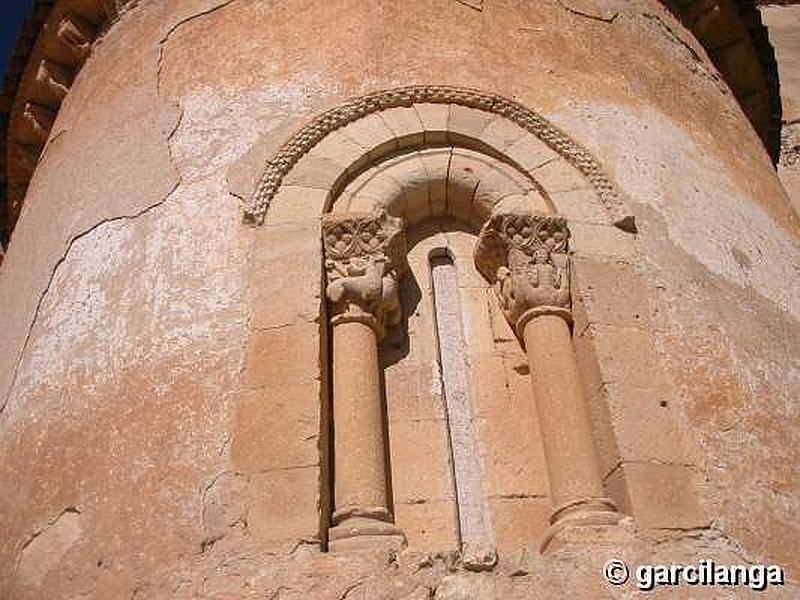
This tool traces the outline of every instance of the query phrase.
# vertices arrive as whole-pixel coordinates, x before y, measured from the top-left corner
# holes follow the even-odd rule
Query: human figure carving
[[[529,310],[557,309],[568,314],[570,305],[569,259],[567,253],[568,230],[562,218],[510,213],[502,213],[493,216],[483,234],[480,248],[476,255],[477,266],[493,284],[505,316],[521,337],[520,320]]]
[[[494,286],[504,312],[511,323],[516,323],[520,316],[530,308],[545,306],[568,307],[570,302],[570,294],[566,260],[560,266],[546,247],[539,247],[529,256],[519,249],[513,248],[509,251],[508,266],[502,265],[497,268],[496,279]]]

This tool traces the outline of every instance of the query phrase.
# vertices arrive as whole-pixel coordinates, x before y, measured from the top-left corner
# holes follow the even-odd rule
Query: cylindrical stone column
[[[593,526],[616,524],[621,517],[610,499],[605,497],[579,370],[570,332],[571,325],[568,245],[569,231],[562,217],[532,214],[522,211],[517,213],[495,213],[482,229],[475,255],[477,267],[486,278],[493,282],[504,314],[525,347],[528,356],[533,392],[543,443],[554,510],[551,516],[551,526],[542,543],[543,549],[561,531],[571,526]]]
[[[383,213],[370,214],[327,215],[323,223],[327,279],[326,296],[331,310],[332,344],[333,456],[334,506],[329,533],[330,550],[374,550],[377,545],[395,547],[403,544],[404,538],[394,525],[391,510],[384,410],[382,398],[379,344],[385,326],[395,324],[400,317],[397,290],[398,269],[404,264],[404,244],[399,221]]]
[[[580,518],[584,522],[594,524],[616,523],[619,519],[614,506],[605,496],[582,385],[566,312],[560,315],[558,310],[533,309],[520,319],[521,331],[529,361],[531,380],[547,465],[554,512],[551,517],[551,523],[558,528],[563,520]],[[607,518],[603,513],[610,513]]]
[[[334,473],[336,509],[333,516],[333,524],[337,525],[350,518],[358,517],[388,521],[390,517],[387,487],[386,450],[377,338],[375,330],[368,324],[358,320],[340,320],[333,325],[333,417],[335,430],[334,447]]]

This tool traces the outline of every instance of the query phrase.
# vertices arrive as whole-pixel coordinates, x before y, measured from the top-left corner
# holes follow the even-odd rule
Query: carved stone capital
[[[521,339],[526,322],[540,314],[556,314],[571,322],[568,244],[570,233],[564,218],[559,216],[541,215],[526,212],[520,213],[503,212],[494,214],[482,227],[475,253],[475,262],[480,273],[493,285],[505,316]]]
[[[362,321],[374,328],[379,337],[383,335],[386,327],[397,324],[402,316],[398,293],[398,281],[406,267],[406,247],[402,219],[389,216],[384,210],[371,213],[328,214],[324,216],[322,225],[327,283],[325,294],[331,310],[333,324],[348,321]]]

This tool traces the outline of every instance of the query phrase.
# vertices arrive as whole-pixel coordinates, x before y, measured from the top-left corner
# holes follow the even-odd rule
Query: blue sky
[[[34,0],[0,0],[0,81],[5,74],[8,62],[16,45],[18,35],[21,25],[29,11]]]

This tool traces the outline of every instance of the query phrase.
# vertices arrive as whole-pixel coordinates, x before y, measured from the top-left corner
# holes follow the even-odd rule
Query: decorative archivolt
[[[328,547],[333,550],[404,545],[405,535],[393,518],[382,404],[380,342],[388,328],[401,322],[400,280],[407,267],[405,225],[446,214],[481,228],[473,257],[478,270],[495,289],[501,309],[529,355],[531,379],[540,414],[554,507],[544,546],[566,528],[615,526],[622,515],[605,495],[570,332],[571,313],[568,211],[563,214],[549,196],[581,189],[584,195],[571,198],[603,207],[602,220],[630,230],[634,225],[614,186],[595,158],[540,116],[509,100],[475,91],[438,86],[423,86],[383,92],[356,99],[318,117],[291,139],[268,165],[246,215],[253,222],[261,224],[272,201],[276,222],[282,210],[296,219],[306,203],[322,213],[321,224],[325,271],[325,296],[332,340],[333,485]],[[490,570],[498,560],[486,519],[476,507],[482,496],[455,467],[454,483],[459,504],[459,528],[463,565],[472,570]],[[436,121],[421,117],[434,104],[449,104]],[[466,113],[479,122],[470,128],[451,116]],[[548,180],[542,171],[549,163],[557,167]],[[492,124],[505,128],[506,135],[493,135]],[[542,150],[544,161],[527,159]],[[360,122],[380,110],[382,117]],[[537,182],[528,189],[523,175]],[[456,148],[459,142],[479,148]]]
[[[303,156],[330,134],[372,114],[396,108],[410,108],[417,104],[445,104],[467,107],[503,117],[542,142],[576,169],[591,186],[614,224],[621,229],[631,232],[635,231],[634,221],[618,190],[596,159],[585,149],[539,114],[510,99],[472,89],[437,85],[405,87],[377,92],[351,100],[316,117],[291,138],[267,164],[249,205],[245,210],[245,220],[255,224],[263,223],[271,202],[279,190],[285,178]]]

